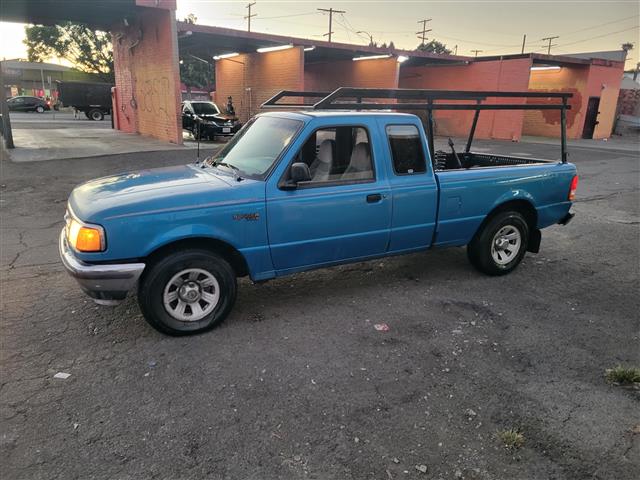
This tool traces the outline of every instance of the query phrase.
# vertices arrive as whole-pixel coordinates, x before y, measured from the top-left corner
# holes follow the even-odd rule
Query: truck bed
[[[535,158],[527,158],[488,153],[467,152],[469,153],[457,153],[463,169],[512,166],[557,163],[557,160],[550,160]],[[437,171],[454,170],[462,168],[458,164],[453,153],[437,150],[434,156],[434,166]]]

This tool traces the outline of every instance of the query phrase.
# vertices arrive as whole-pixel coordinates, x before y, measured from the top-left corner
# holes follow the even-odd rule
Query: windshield
[[[193,109],[195,113],[199,115],[206,114],[216,114],[220,113],[219,109],[214,103],[208,102],[199,102],[191,104]]]
[[[290,142],[302,124],[301,121],[283,118],[262,116],[254,118],[214,157],[210,160],[209,164],[226,166],[246,175],[262,175],[266,173],[284,149]]]

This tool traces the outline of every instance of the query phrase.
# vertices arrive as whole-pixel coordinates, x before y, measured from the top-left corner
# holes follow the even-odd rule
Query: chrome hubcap
[[[506,225],[499,230],[495,235],[492,242],[491,253],[493,260],[499,265],[506,265],[516,258],[520,250],[522,242],[520,231],[514,226],[510,225]]]
[[[164,289],[163,300],[164,306],[168,314],[179,321],[198,321],[211,313],[219,302],[220,294],[219,284],[214,275],[204,269],[190,268],[182,271],[173,276]]]

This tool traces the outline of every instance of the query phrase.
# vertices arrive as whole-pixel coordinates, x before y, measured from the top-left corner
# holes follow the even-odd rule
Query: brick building
[[[259,111],[260,104],[280,90],[330,91],[341,86],[362,87],[505,91],[571,91],[574,95],[567,118],[569,138],[606,138],[611,134],[615,119],[617,99],[623,72],[624,52],[602,52],[562,56],[531,54],[473,58],[461,56],[439,55],[413,51],[393,50],[272,35],[177,22],[181,51],[212,59],[216,73],[216,99],[223,105],[229,95],[233,97],[237,112],[243,121]],[[518,140],[522,135],[543,136],[559,136],[560,113],[556,111],[485,111],[479,118],[476,137]],[[435,113],[436,134],[452,136],[467,135],[474,112],[439,111]]]

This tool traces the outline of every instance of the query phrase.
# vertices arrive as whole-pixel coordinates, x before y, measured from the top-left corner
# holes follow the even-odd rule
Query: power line
[[[629,28],[597,36],[591,37],[585,39],[558,45],[563,47],[581,43],[595,39],[601,38],[619,33],[621,33],[632,30],[637,29],[640,27],[640,25],[636,25],[633,27]]]
[[[430,32],[433,30],[431,29],[426,29],[426,24],[432,20],[430,17],[429,19],[426,19],[420,20],[416,23],[422,23],[422,30],[417,32],[416,33],[416,34],[420,40],[421,38],[421,45],[424,45],[426,40],[426,33]]]
[[[479,55],[477,54],[484,51],[482,50],[477,49],[473,50],[469,50],[476,55],[473,56],[476,57]]]
[[[254,2],[247,4],[246,8],[248,9],[248,13],[244,18],[245,20],[246,18],[248,22],[247,27],[247,31],[251,33],[251,18],[257,16],[257,14],[251,14],[251,10],[252,6],[256,5],[256,4],[255,0]]]
[[[346,13],[346,11],[334,10],[333,8],[325,9],[321,8],[317,8],[318,11],[324,12],[328,12],[329,14],[329,29],[328,33],[323,35],[324,36],[328,36],[328,42],[331,42],[332,38],[332,34],[335,32],[332,32],[332,25],[333,13],[337,13],[342,14]]]

